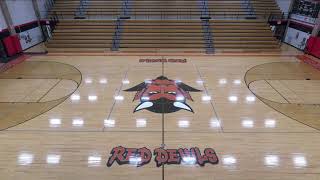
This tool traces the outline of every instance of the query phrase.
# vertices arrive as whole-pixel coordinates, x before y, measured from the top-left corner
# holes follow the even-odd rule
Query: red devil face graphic
[[[146,109],[152,112],[159,113],[170,113],[178,111],[182,109],[188,111],[193,112],[192,108],[186,103],[186,100],[193,100],[189,92],[199,92],[200,90],[191,87],[181,82],[177,82],[169,79],[163,76],[160,76],[153,80],[147,81],[126,90],[130,92],[135,90],[136,94],[133,101],[140,100],[141,103],[135,108],[134,113],[141,110]]]

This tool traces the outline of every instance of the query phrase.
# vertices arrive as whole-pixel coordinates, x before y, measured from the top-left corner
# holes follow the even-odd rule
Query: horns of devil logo
[[[136,112],[145,109],[151,108],[154,104],[153,102],[148,101],[140,103],[135,109],[134,112]],[[178,108],[186,110],[190,112],[193,112],[192,108],[187,104],[183,102],[182,102],[177,101],[173,103],[173,107],[174,106]],[[181,82],[182,83],[177,83],[177,86],[183,90],[187,92],[200,92],[201,90],[196,89]],[[131,91],[137,92],[141,91],[147,87],[147,84],[144,82],[135,86],[123,91],[133,92]],[[161,76],[156,79],[168,80],[170,80],[169,79],[163,76]]]
[[[154,104],[154,103],[149,101],[147,102],[143,102],[138,105],[135,109],[134,112],[141,111],[139,110],[147,109],[153,106]],[[193,113],[193,111],[191,107],[187,104],[182,102],[174,102],[173,105],[174,107],[186,110]]]

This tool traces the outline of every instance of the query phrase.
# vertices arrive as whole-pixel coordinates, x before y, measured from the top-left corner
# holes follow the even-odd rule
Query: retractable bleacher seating
[[[53,38],[48,42],[47,47],[49,52],[104,52],[110,50],[115,29],[115,20],[64,20],[60,21],[53,34]]]
[[[191,51],[195,50],[199,52],[204,50],[203,34],[200,20],[128,20],[124,22],[123,29],[122,37],[120,46],[120,50],[125,51],[146,51],[167,50],[171,51],[178,50]]]
[[[61,19],[68,18],[72,19],[74,18],[78,8],[79,8],[80,4],[80,0],[67,0],[69,1],[63,0],[56,0],[54,5],[50,12],[49,11],[49,16],[57,16]]]
[[[247,17],[251,17],[253,16],[259,18],[264,18],[264,19],[269,17],[269,15],[281,15],[281,11],[277,4],[274,0],[254,0],[246,1],[251,4],[245,3],[245,1],[243,0],[208,0],[208,9],[211,16],[216,19],[242,19]],[[249,4],[253,9],[253,14],[251,14],[250,8],[248,8]]]
[[[272,35],[269,25],[264,20],[256,19],[252,20],[250,19],[246,20],[245,19],[241,20],[210,20],[210,24],[213,28],[213,37],[214,47],[216,50],[231,51],[245,50],[246,51],[260,51],[262,50],[267,51],[271,51],[278,50],[279,46],[276,40]]]
[[[188,51],[193,52],[205,52],[208,47],[208,41],[205,33],[206,27],[200,18],[204,13],[210,16],[209,25],[211,33],[212,47],[217,51],[274,51],[279,50],[279,46],[276,40],[273,36],[267,20],[270,15],[277,15],[281,16],[281,12],[275,0],[207,0],[207,8],[203,8],[203,1],[197,0],[130,0],[128,6],[128,18],[121,20],[121,32],[118,34],[120,39],[117,48],[112,48],[116,31],[118,30],[116,25],[117,17],[121,17],[124,13],[124,0],[112,0],[108,1],[100,0],[88,0],[84,11],[82,12],[85,19],[76,20],[80,5],[80,0],[56,0],[55,6],[51,11],[51,15],[58,14],[62,18],[53,33],[53,37],[47,44],[49,52],[103,52],[112,50],[116,50],[122,52],[173,52],[177,51],[182,52]]]
[[[86,6],[85,4],[84,7],[84,11],[82,15],[84,17],[92,19],[116,18],[121,12],[122,5],[122,1],[120,0],[107,0],[109,1],[101,0],[87,0]],[[50,13],[50,15],[56,15],[60,18],[65,19],[73,19],[73,18],[78,16],[77,13],[80,7],[80,0],[56,0],[53,8]]]
[[[269,18],[270,15],[281,17],[282,16],[282,12],[279,7],[276,1],[274,0],[251,0],[252,7],[254,8],[255,14],[259,17],[266,19]]]
[[[170,0],[133,0],[131,6],[131,15],[136,18],[147,19],[152,19],[156,18],[158,19],[162,18],[163,19],[180,18],[186,19],[197,18],[199,19],[201,13],[199,7],[199,1],[195,0],[176,0],[178,1]]]

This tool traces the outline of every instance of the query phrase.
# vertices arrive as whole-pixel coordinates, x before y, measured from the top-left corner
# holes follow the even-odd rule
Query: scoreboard
[[[320,8],[320,3],[319,1],[303,0],[295,0],[292,11],[293,14],[297,14],[310,17],[313,18],[317,18]]]

